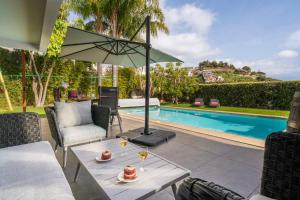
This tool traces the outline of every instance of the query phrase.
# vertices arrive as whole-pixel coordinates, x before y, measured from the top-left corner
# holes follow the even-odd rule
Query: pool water
[[[222,113],[214,112],[210,112],[194,110],[190,110],[167,108],[150,108],[150,118],[156,120],[175,123],[189,126],[208,129],[228,133],[260,139],[265,139],[270,133],[280,131],[286,129],[287,121],[286,119],[275,118],[267,117],[260,117],[243,115]],[[130,108],[126,109],[121,109],[128,114],[140,116],[144,116],[144,108]]]

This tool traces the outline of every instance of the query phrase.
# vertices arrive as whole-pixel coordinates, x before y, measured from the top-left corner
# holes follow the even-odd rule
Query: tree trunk
[[[4,78],[3,78],[1,70],[0,71],[0,82],[2,83],[5,96],[8,106],[10,111],[14,110],[13,109],[10,99],[6,86],[4,80]]]
[[[47,58],[44,58],[44,63],[41,70],[41,73],[39,72],[35,62],[34,53],[35,52],[30,52],[30,56],[29,69],[32,75],[33,75],[32,82],[32,89],[34,96],[35,101],[35,105],[36,107],[40,107],[44,106],[47,94],[47,91],[51,76],[52,76],[53,69],[55,66],[56,62],[52,60],[52,64],[48,72],[47,78],[45,83],[43,83],[42,79],[42,75],[46,70],[46,68]]]
[[[41,104],[42,100],[44,87],[42,81],[41,76],[37,69],[34,57],[34,53],[32,52],[30,52],[31,64],[33,65],[29,68],[33,69],[33,73],[34,73],[36,77],[33,77],[33,79],[35,83],[33,83],[33,87],[34,91],[33,90],[35,97],[35,101],[36,105],[34,105],[38,107],[42,106]]]
[[[115,9],[113,13],[112,20],[111,18],[112,26],[112,36],[115,37],[119,37],[118,32],[118,9],[116,9]],[[113,87],[117,87],[118,85],[118,67],[120,66],[116,65],[113,65],[112,68],[112,85]],[[117,4],[121,3],[119,2],[117,2]],[[117,8],[120,6],[118,5],[117,5]]]
[[[38,95],[38,91],[36,90],[38,90],[37,83],[35,78],[33,78],[32,83],[32,89],[34,96],[35,101],[35,105],[36,107],[39,103],[38,99],[39,99]]]
[[[101,81],[102,77],[102,69],[103,71],[102,64],[100,63],[96,63],[97,67],[97,74],[98,86],[101,86],[102,82],[102,79]]]
[[[45,85],[42,98],[41,105],[42,106],[44,106],[45,101],[47,93],[47,91],[50,79],[52,75],[53,69],[56,63],[55,59],[53,62],[52,60],[52,65],[49,71]]]
[[[118,65],[113,65],[112,68],[113,68],[112,71],[112,85],[113,87],[117,87],[118,85]]]

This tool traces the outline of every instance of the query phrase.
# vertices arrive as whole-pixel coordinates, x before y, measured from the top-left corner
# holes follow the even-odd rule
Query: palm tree
[[[85,27],[90,27],[87,29],[90,29],[98,33],[102,33],[104,32],[106,28],[105,19],[104,4],[104,0],[72,0],[71,3],[73,11],[80,17],[83,21],[88,20],[88,22]]]
[[[146,0],[105,0],[105,6],[104,4],[106,15],[109,21],[109,29],[110,33],[113,37],[117,37],[130,38],[140,26],[145,19],[147,15],[151,15],[152,19],[151,24],[151,34],[157,37],[158,31],[162,31],[166,33],[170,33],[164,21],[165,20],[164,15],[161,9],[159,4],[159,0],[152,0],[152,4],[146,8]],[[136,38],[140,39],[139,37]]]
[[[129,38],[133,36],[135,32],[140,26],[144,20],[147,15],[151,15],[153,19],[151,23],[151,32],[153,36],[157,36],[159,30],[168,33],[169,31],[164,21],[164,15],[159,5],[159,0],[154,0],[150,6],[146,8],[146,0],[105,0],[105,6],[106,15],[109,21],[109,30],[112,37],[118,37]],[[113,86],[117,86],[117,76],[118,66],[113,66]],[[136,39],[141,39],[139,34]]]
[[[105,0],[72,0],[71,3],[72,7],[75,12],[80,18],[76,19],[74,25],[81,28],[85,28],[85,29],[90,31],[94,31],[98,33],[103,33],[106,29],[107,26],[105,22],[104,1]],[[101,86],[102,66],[101,63],[97,63],[97,72],[98,86]],[[87,21],[88,19],[88,23],[84,23],[86,19]]]
[[[140,26],[144,20],[147,15],[151,15],[153,19],[151,23],[151,33],[153,36],[157,36],[159,30],[168,33],[169,31],[164,21],[164,15],[159,5],[159,0],[152,0],[152,5],[146,8],[146,0],[72,0],[73,10],[84,20],[82,21],[88,20],[84,27],[91,29],[99,33],[106,33],[114,37],[121,38],[130,38]],[[117,84],[117,66],[113,66],[113,85],[116,86]],[[141,40],[141,32],[136,38],[137,40]]]

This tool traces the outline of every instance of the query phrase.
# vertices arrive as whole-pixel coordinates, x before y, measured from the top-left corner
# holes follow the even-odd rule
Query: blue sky
[[[214,60],[223,60],[235,64],[238,68],[249,64],[253,69],[263,71],[272,77],[285,80],[300,79],[300,0],[162,0],[161,4],[165,13],[166,21],[171,31],[170,35],[160,34],[158,38],[153,38],[153,46],[159,48],[179,57],[185,61],[185,65],[192,66],[205,59]]]

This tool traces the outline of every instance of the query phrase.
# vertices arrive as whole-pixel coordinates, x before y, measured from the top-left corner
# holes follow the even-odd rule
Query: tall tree
[[[94,31],[98,33],[103,33],[106,28],[105,22],[104,1],[105,0],[72,0],[71,3],[71,7],[74,12],[84,21],[89,21],[85,24],[85,28],[91,31]]]
[[[151,75],[152,86],[153,86],[151,90],[153,93],[158,95],[161,101],[162,100],[164,99],[164,95],[167,91],[168,90],[168,86],[166,76],[167,74],[165,68],[158,64],[153,69]]]
[[[66,33],[67,29],[68,4],[63,4],[60,10],[60,13],[55,23],[53,31],[50,39],[50,43],[47,49],[47,52],[45,56],[41,55],[36,52],[32,51],[29,52],[29,61],[28,68],[32,78],[32,89],[34,96],[35,102],[35,106],[40,107],[44,105],[46,99],[48,86],[49,86],[49,82],[52,75],[53,70],[56,65],[56,61],[61,50],[61,46],[63,42],[63,39]]]
[[[104,33],[104,32],[107,28],[107,23],[105,9],[104,4],[105,6],[105,0],[72,0],[71,2],[71,6],[72,8],[79,17],[78,19],[75,19],[75,25],[80,28],[85,28],[86,30],[93,31],[99,33]],[[101,63],[97,63],[97,67],[98,85],[99,86],[101,85],[102,67]],[[88,21],[87,24],[83,22]]]
[[[127,38],[131,38],[143,22],[146,16],[148,15],[152,16],[151,27],[151,33],[153,36],[157,36],[159,30],[168,33],[169,31],[164,21],[164,15],[159,5],[159,0],[153,0],[151,5],[146,6],[146,0],[104,0],[106,16],[109,21],[109,31],[111,36],[119,38],[120,37]],[[113,86],[117,86],[117,78],[118,66],[113,66]],[[137,39],[141,39],[141,33],[137,35]],[[145,27],[142,28],[145,30]]]
[[[164,15],[159,5],[159,0],[153,0],[151,5],[147,7],[146,4],[146,0],[72,0],[73,9],[83,20],[76,20],[77,25],[87,28],[92,28],[93,31],[100,33],[105,33],[110,35],[114,37],[131,38],[135,32],[140,26],[143,22],[146,16],[149,14],[152,16],[151,27],[151,34],[157,37],[158,31],[169,32],[164,20]],[[116,86],[117,74],[117,66],[115,66],[113,70],[113,78]],[[141,33],[136,37],[139,41],[141,38]],[[83,26],[82,23],[85,19],[87,22]]]

